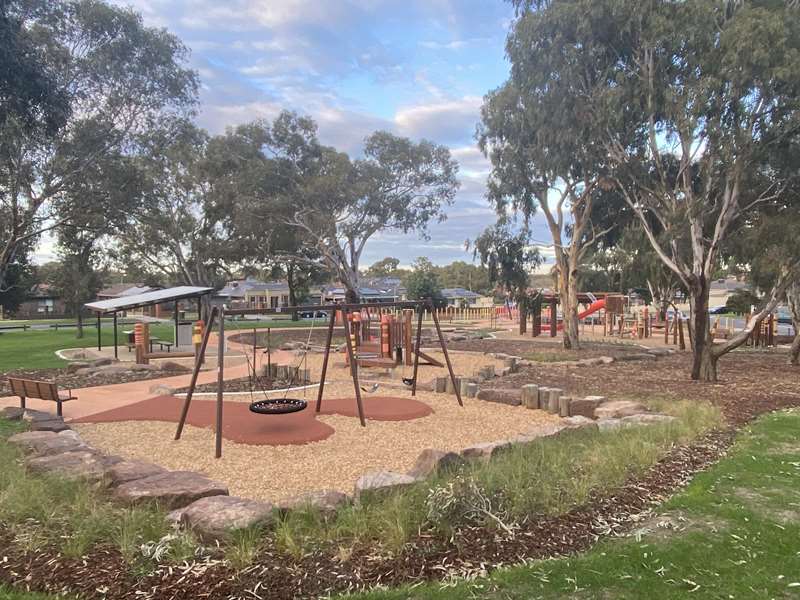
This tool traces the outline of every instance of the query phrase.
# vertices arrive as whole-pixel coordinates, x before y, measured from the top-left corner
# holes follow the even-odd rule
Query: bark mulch
[[[548,360],[572,361],[582,358],[592,358],[602,356],[618,357],[626,354],[639,353],[643,351],[641,347],[633,344],[590,342],[582,342],[582,347],[580,351],[566,350],[560,340],[554,341],[542,337],[528,340],[514,339],[498,339],[494,338],[474,339],[462,341],[448,341],[448,349],[501,353],[509,354],[537,360],[537,355],[546,355]]]
[[[346,561],[338,557],[336,548],[323,546],[299,559],[276,552],[272,543],[266,543],[251,566],[236,573],[213,556],[201,557],[189,566],[160,565],[155,572],[136,580],[115,549],[97,548],[81,559],[66,559],[50,547],[27,551],[6,532],[0,533],[4,558],[0,563],[0,582],[43,591],[69,590],[93,598],[261,598],[280,599],[317,597],[332,592],[441,579],[455,575],[467,576],[532,559],[584,551],[602,536],[629,531],[637,521],[633,518],[662,501],[688,482],[693,475],[718,461],[733,441],[736,429],[761,413],[800,404],[800,394],[795,393],[796,370],[786,366],[786,357],[771,353],[737,352],[720,360],[721,382],[715,385],[688,382],[689,355],[676,355],[651,362],[619,363],[601,367],[536,367],[505,378],[507,383],[521,384],[531,381],[560,386],[572,393],[594,393],[612,396],[657,394],[663,397],[686,398],[718,403],[732,427],[712,432],[690,444],[675,448],[641,477],[633,478],[616,491],[595,496],[585,505],[557,517],[530,516],[513,538],[499,537],[496,531],[480,528],[463,530],[449,540],[419,534],[396,555],[370,547],[357,547]]]
[[[60,389],[78,389],[88,387],[102,386],[160,378],[176,374],[166,371],[157,370],[147,371],[129,371],[121,373],[98,373],[91,376],[82,374],[68,373],[66,369],[51,368],[49,369],[17,369],[0,374],[0,396],[11,395],[11,390],[6,378],[10,376],[43,381],[52,381],[58,384]]]

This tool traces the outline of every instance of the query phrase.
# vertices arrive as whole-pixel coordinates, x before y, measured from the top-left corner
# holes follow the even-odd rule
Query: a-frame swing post
[[[225,337],[224,308],[220,308],[218,312],[219,321],[218,362],[216,411],[215,452],[215,458],[220,458],[222,454],[222,431],[223,409],[224,368],[224,354],[226,341]]]
[[[412,390],[411,395],[416,396],[417,381],[419,362],[419,356],[421,344],[421,338],[423,318],[424,308],[424,302],[420,301],[417,306],[418,314],[416,337],[416,346],[410,350],[414,353],[414,363],[412,379]]]
[[[191,380],[189,388],[185,398],[180,418],[174,439],[179,441],[187,417],[190,405],[196,385],[201,365],[204,363],[205,355],[214,321],[218,308],[214,306],[209,315],[208,322],[206,325],[200,348],[196,358]]]
[[[349,317],[349,309],[343,309],[342,313],[344,326],[346,348],[348,356],[351,374],[354,386],[360,422],[362,426],[366,426],[358,377],[358,371],[355,354],[352,345],[352,341],[350,336]]]
[[[316,407],[316,412],[319,413],[321,409],[323,395],[325,382],[329,360],[330,350],[331,348],[336,315],[336,309],[332,308],[327,331],[325,350],[321,372]]]
[[[432,301],[429,300],[434,323],[437,334],[442,351],[443,352],[450,377],[459,405],[463,407],[463,404],[460,392],[460,387],[457,383],[447,349],[443,337],[437,315],[433,307]]]

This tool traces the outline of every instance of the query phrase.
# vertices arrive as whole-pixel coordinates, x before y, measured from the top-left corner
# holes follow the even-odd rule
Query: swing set
[[[321,412],[326,377],[329,365],[333,334],[338,315],[344,328],[346,357],[354,387],[357,408],[361,426],[365,427],[366,423],[359,380],[359,368],[373,366],[398,366],[403,360],[407,364],[413,354],[413,373],[410,379],[404,377],[403,382],[411,387],[411,395],[416,396],[418,370],[421,355],[426,364],[443,365],[420,351],[423,317],[426,309],[430,312],[452,384],[459,406],[463,403],[437,315],[431,299],[385,303],[359,303],[288,307],[276,309],[227,309],[223,306],[213,306],[205,327],[174,439],[180,440],[197,383],[198,376],[205,357],[214,322],[218,319],[218,355],[215,428],[215,457],[220,458],[222,454],[223,393],[224,383],[225,316],[264,315],[312,310],[314,315],[308,337],[306,349],[297,367],[292,367],[291,372],[299,372],[306,359],[318,311],[329,311],[329,315],[324,354],[316,402],[316,414]],[[390,317],[390,309],[403,312],[405,324],[402,335],[395,335],[395,348],[383,344],[392,338],[385,335],[391,319],[381,319],[381,353],[397,356],[397,360],[374,362],[358,352],[357,339],[368,349],[373,342],[369,334],[369,326],[363,330],[361,315],[366,315],[368,324],[372,313]],[[277,415],[301,411],[307,408],[305,390],[307,386],[303,386],[304,399],[287,397],[292,387],[286,386],[283,398],[269,398],[265,387],[260,387],[265,399],[253,400],[252,381],[259,382],[255,375],[257,366],[254,353],[252,366],[246,353],[249,373],[252,368],[250,412],[260,415]],[[411,318],[415,312],[417,317],[416,342],[411,346]]]

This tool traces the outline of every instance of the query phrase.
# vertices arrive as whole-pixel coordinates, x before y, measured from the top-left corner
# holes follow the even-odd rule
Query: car
[[[709,309],[709,314],[712,315],[721,315],[726,314],[729,312],[726,306],[720,306],[718,307],[714,307]]]
[[[320,319],[329,317],[329,312],[320,310],[316,311],[310,310],[306,311],[298,311],[299,317],[305,319]]]

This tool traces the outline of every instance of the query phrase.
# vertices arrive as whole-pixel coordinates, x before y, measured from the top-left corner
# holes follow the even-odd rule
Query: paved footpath
[[[174,388],[187,387],[191,380],[191,373],[181,375],[116,384],[75,389],[74,393],[79,399],[63,403],[63,416],[66,421],[125,406],[160,395],[148,392],[152,386],[162,384]],[[234,379],[248,376],[248,363],[242,363],[238,365],[226,366],[224,373],[225,379]],[[25,403],[27,408],[55,413],[55,402],[28,398]],[[292,353],[278,350],[272,352],[272,361],[290,363],[297,358]],[[217,369],[199,372],[198,384],[211,383],[217,381]],[[0,408],[7,406],[19,406],[19,397],[0,397]],[[228,351],[242,352],[251,347],[228,342]],[[266,360],[265,356],[258,352],[257,359],[259,363]],[[216,341],[213,335],[209,342],[216,346]],[[227,332],[227,336],[238,332]]]

